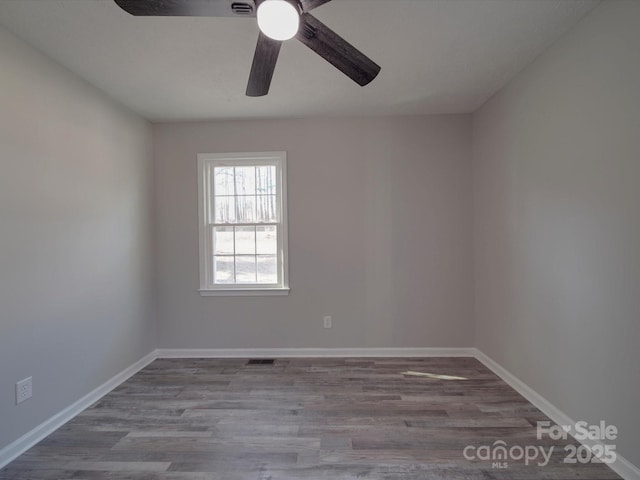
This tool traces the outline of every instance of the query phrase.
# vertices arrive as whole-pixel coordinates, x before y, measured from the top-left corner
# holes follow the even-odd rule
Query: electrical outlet
[[[28,377],[16,383],[16,404],[22,403],[24,401],[32,397],[32,377]]]
[[[332,328],[332,317],[330,316],[324,316],[324,328],[327,329]]]

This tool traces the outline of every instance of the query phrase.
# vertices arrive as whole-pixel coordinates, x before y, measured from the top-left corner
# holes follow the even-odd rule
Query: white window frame
[[[248,296],[289,295],[288,262],[287,194],[287,171],[286,152],[229,153],[203,153],[197,155],[198,167],[198,203],[199,225],[199,251],[200,285],[199,292],[201,296]],[[277,197],[280,201],[280,218],[277,224],[278,234],[278,274],[279,283],[275,284],[214,284],[213,279],[213,237],[211,233],[213,226],[211,211],[214,186],[211,181],[210,169],[222,166],[232,166],[236,167],[250,165],[276,165],[277,184],[276,189]]]

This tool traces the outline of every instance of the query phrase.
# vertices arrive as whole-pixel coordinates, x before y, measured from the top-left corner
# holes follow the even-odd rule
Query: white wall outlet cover
[[[16,383],[16,405],[32,397],[32,377],[28,377]]]
[[[324,328],[331,328],[332,326],[332,317],[330,316],[325,316],[324,319]]]

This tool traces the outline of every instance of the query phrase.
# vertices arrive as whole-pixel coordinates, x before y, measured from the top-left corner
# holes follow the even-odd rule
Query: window
[[[286,295],[288,291],[286,187],[286,152],[259,153],[198,154],[198,179],[200,234],[200,294],[204,296],[213,295]]]

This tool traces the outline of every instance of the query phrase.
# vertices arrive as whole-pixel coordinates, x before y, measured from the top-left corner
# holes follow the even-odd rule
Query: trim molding
[[[78,400],[54,415],[4,448],[0,450],[0,467],[1,469],[17,457],[42,440],[115,388],[156,359],[157,357],[156,351],[154,350]]]
[[[577,423],[564,412],[557,407],[487,355],[475,348],[475,357],[527,400],[546,415],[554,422],[559,425],[574,425]],[[612,463],[608,465],[612,470],[626,480],[640,480],[640,469],[618,453],[616,451],[616,460]],[[598,445],[602,445],[602,442],[587,439],[578,441],[588,447]]]
[[[248,358],[257,357],[292,358],[299,357],[303,358],[338,357],[467,357],[475,357],[475,348],[237,348],[228,349],[159,349],[155,351],[158,358]]]

